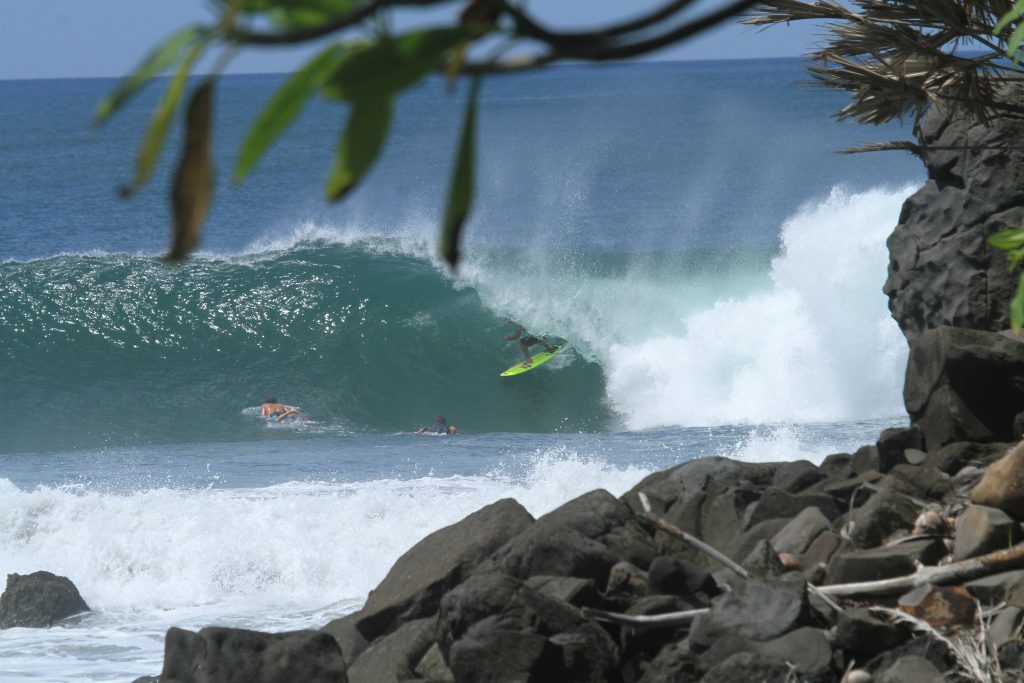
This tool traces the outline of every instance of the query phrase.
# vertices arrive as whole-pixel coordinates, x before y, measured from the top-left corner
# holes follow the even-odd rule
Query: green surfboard
[[[556,345],[553,352],[544,351],[532,355],[532,362],[528,363],[524,361],[515,364],[499,375],[503,377],[518,375],[529,371],[542,365],[567,348],[568,344]]]

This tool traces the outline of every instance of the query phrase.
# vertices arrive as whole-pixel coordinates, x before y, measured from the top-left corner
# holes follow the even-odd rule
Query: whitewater
[[[172,160],[164,158],[154,184],[129,203],[115,198],[155,91],[127,109],[121,126],[98,134],[86,130],[90,109],[113,80],[0,82],[0,245],[0,390],[20,408],[0,429],[0,575],[46,570],[71,578],[93,610],[47,630],[0,630],[0,681],[126,681],[160,672],[165,629],[225,625],[276,631],[313,628],[357,609],[397,558],[425,535],[499,498],[513,497],[538,516],[595,487],[621,495],[649,473],[695,457],[718,455],[760,461],[819,459],[873,442],[880,430],[906,422],[900,394],[907,347],[881,293],[888,257],[884,242],[923,172],[910,156],[836,155],[842,148],[907,134],[895,126],[876,131],[840,125],[828,118],[840,104],[835,93],[807,88],[797,59],[569,67],[489,82],[483,92],[479,191],[459,271],[449,272],[434,252],[435,234],[462,97],[435,81],[411,94],[398,109],[394,138],[365,186],[342,206],[326,208],[319,193],[336,113],[313,105],[243,187],[222,185],[199,254],[179,268],[161,262],[168,219],[164,191]],[[282,79],[272,75],[228,77],[218,104],[217,151],[227,167],[251,114]],[[497,375],[521,354],[502,339],[510,317],[535,333],[568,338],[573,348],[536,371],[510,381]],[[260,418],[256,408],[269,392],[298,407],[314,422],[278,425]],[[410,433],[442,414],[460,429],[458,437],[419,437]]]

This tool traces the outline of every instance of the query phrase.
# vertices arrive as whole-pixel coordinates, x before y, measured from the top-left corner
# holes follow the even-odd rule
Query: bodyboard
[[[532,361],[529,363],[522,361],[512,366],[499,375],[505,377],[518,375],[527,372],[544,364],[552,358],[567,348],[568,344],[556,345],[553,352],[544,351],[532,355]]]

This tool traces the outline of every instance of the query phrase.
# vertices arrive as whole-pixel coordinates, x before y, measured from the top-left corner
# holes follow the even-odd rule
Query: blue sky
[[[0,0],[0,79],[120,76],[128,72],[156,42],[180,25],[195,22],[208,22],[212,16],[203,0]],[[760,32],[733,23],[656,54],[654,59],[716,59],[796,56],[806,53],[817,40],[817,33],[809,26],[776,27]],[[587,25],[599,26],[615,17],[625,17],[659,3],[611,0],[550,0],[533,2],[530,6],[551,28],[579,27],[584,17]],[[292,71],[310,50],[276,49],[245,52],[233,62],[229,72],[240,73]],[[406,12],[400,23],[430,23],[438,14]],[[721,0],[700,0],[694,4],[701,10],[721,5]]]

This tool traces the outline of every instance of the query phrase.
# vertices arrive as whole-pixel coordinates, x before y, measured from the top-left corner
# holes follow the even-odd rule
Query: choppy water
[[[514,496],[538,515],[593,487],[622,493],[647,473],[695,456],[720,454],[759,460],[815,459],[873,441],[879,430],[904,419],[900,395],[906,349],[881,292],[887,261],[884,240],[896,222],[901,203],[923,176],[918,163],[905,156],[839,157],[836,149],[905,133],[841,126],[828,118],[842,101],[836,94],[793,84],[803,78],[797,60],[572,67],[488,82],[483,94],[479,195],[459,273],[447,273],[432,253],[462,98],[433,81],[404,100],[384,160],[348,204],[327,208],[320,201],[320,184],[343,120],[325,105],[313,105],[241,188],[221,186],[199,256],[177,269],[158,260],[167,238],[167,156],[153,185],[128,204],[115,199],[156,89],[99,134],[87,130],[90,110],[112,80],[0,82],[0,392],[18,408],[0,429],[0,574],[44,569],[71,577],[95,611],[53,629],[0,631],[0,680],[125,680],[159,671],[165,628],[222,624],[274,630],[314,627],[356,608],[397,557],[425,534],[503,496]],[[217,100],[222,176],[252,113],[280,76],[227,77]],[[532,373],[508,381],[497,376],[520,352],[501,340],[506,316],[571,341],[573,349]],[[268,392],[301,408],[315,423],[277,426],[254,415],[254,408]],[[409,436],[441,412],[461,430],[455,438]]]

